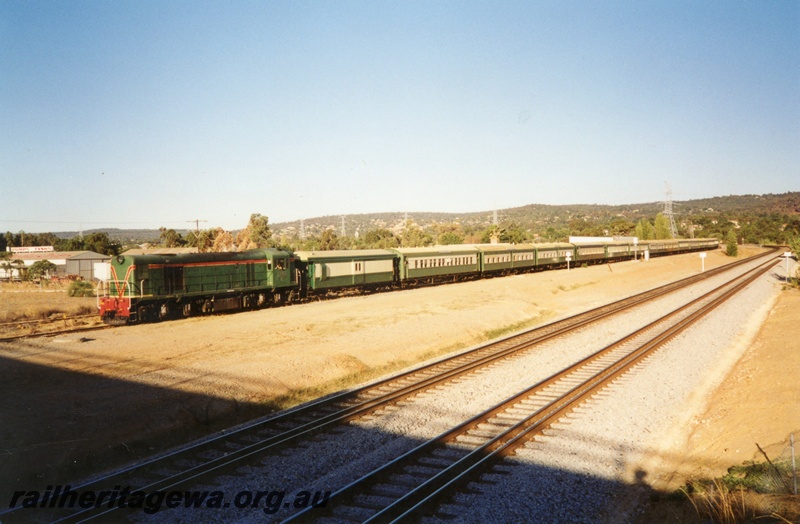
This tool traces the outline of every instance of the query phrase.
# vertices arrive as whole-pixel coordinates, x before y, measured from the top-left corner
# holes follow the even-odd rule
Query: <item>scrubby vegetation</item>
[[[90,282],[82,281],[75,281],[71,282],[67,290],[68,296],[73,297],[90,297],[94,296],[94,291],[93,286]]]
[[[711,480],[705,479],[688,483],[680,492],[688,498],[700,517],[716,523],[733,523],[748,522],[756,519],[760,522],[797,522],[800,517],[800,499],[793,494],[791,461],[786,460],[777,462],[747,462],[742,465],[729,468],[728,473],[720,478]]]

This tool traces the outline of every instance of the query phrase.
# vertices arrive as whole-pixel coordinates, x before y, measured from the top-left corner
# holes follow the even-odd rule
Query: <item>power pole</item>
[[[670,186],[665,180],[666,194],[666,198],[665,202],[664,215],[668,218],[669,222],[670,232],[673,238],[677,238],[677,229],[675,221],[673,212],[672,195],[672,191]]]
[[[301,219],[300,222],[300,228],[299,235],[301,240],[305,240],[306,236],[304,224],[304,219]]]
[[[346,236],[345,221],[345,216],[342,216],[341,219],[341,236],[344,237]]]
[[[196,226],[195,233],[196,236],[199,235],[199,223],[202,222],[207,222],[207,220],[198,219],[194,219],[196,220],[191,220],[186,222],[191,223],[195,223]]]

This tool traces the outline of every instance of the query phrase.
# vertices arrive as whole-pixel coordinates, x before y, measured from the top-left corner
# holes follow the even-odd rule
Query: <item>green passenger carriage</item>
[[[568,259],[574,263],[576,259],[575,252],[575,245],[567,243],[546,243],[544,244],[535,244],[536,258],[536,267],[541,269],[560,266],[566,266]]]
[[[400,282],[419,280],[439,281],[446,280],[456,280],[460,277],[464,277],[480,274],[480,251],[473,245],[451,245],[449,246],[438,246],[427,248],[395,248],[391,250],[399,256],[399,278]]]
[[[297,251],[298,265],[305,277],[303,284],[307,289],[315,291],[323,291],[331,289],[356,286],[377,287],[384,285],[391,285],[395,280],[396,255],[392,251],[379,249],[371,250],[333,251]]]

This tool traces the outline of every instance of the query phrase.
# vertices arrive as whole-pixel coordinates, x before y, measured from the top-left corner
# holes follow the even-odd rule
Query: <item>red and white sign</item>
[[[54,252],[54,246],[30,246],[28,247],[11,247],[10,249],[12,253],[25,253],[48,252]]]

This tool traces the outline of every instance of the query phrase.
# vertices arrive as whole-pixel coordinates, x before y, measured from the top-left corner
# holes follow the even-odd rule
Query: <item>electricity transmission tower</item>
[[[677,229],[675,221],[673,212],[672,195],[672,191],[670,186],[665,180],[666,196],[665,203],[664,214],[669,221],[670,232],[673,238],[677,238]]]

